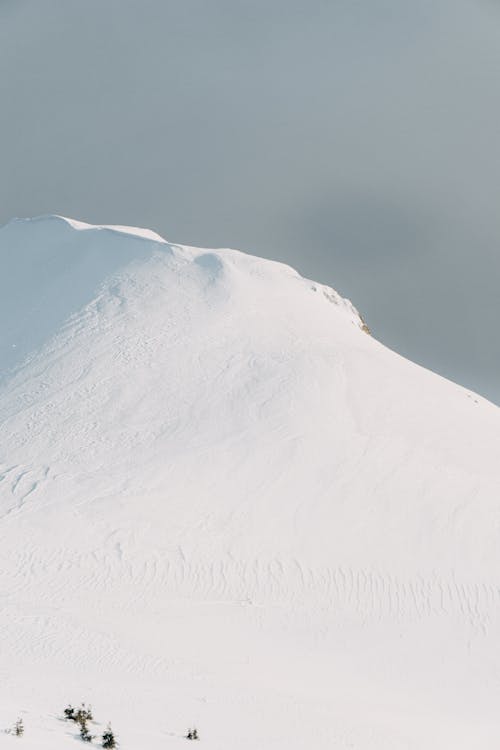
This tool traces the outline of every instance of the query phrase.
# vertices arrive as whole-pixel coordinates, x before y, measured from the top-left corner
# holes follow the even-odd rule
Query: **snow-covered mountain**
[[[98,719],[112,719],[123,749],[184,747],[187,727],[197,724],[206,750],[294,750],[498,747],[500,729],[500,410],[487,401],[405,360],[372,339],[357,311],[331,288],[302,278],[290,267],[230,250],[203,250],[170,244],[151,231],[120,227],[95,227],[59,217],[12,221],[0,230],[0,542],[1,714],[4,725],[24,715],[26,748],[69,749],[77,730],[57,718],[68,701],[90,700]],[[0,748],[16,741],[0,734]]]

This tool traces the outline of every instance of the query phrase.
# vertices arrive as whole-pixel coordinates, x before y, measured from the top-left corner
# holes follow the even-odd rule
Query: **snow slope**
[[[179,748],[188,727],[197,724],[206,750],[284,750],[346,748],[497,748],[500,734],[500,412],[493,404],[399,357],[368,335],[355,308],[331,289],[300,277],[292,268],[231,250],[203,250],[170,244],[151,231],[121,227],[95,227],[60,217],[14,220],[0,229],[0,694],[0,728],[25,717],[25,750],[72,748],[77,733],[59,717],[67,702],[91,701],[98,719],[112,719],[123,748]],[[0,734],[0,749],[19,740]]]

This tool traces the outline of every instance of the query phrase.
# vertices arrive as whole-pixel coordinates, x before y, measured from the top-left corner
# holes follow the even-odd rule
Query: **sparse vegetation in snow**
[[[80,725],[80,736],[83,742],[92,742],[93,738],[88,729],[86,722]]]
[[[86,706],[83,702],[80,707],[76,712],[74,716],[74,720],[82,726],[88,721],[92,721],[93,719],[92,709],[91,706]]]
[[[109,749],[116,748],[117,744],[113,731],[109,723],[108,726],[102,737],[102,747]]]

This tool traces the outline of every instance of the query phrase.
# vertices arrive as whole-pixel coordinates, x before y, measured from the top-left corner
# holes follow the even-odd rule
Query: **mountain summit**
[[[203,250],[169,243],[151,231],[124,227],[97,227],[56,216],[10,222],[0,230],[0,560],[3,601],[0,616],[8,672],[3,695],[15,713],[24,706],[33,722],[33,747],[67,747],[49,716],[71,691],[114,712],[122,728],[123,747],[184,747],[181,728],[198,723],[206,749],[392,748],[493,747],[500,730],[495,700],[500,680],[499,594],[500,548],[500,411],[486,400],[398,356],[371,337],[356,309],[331,288],[303,278],[289,266],[229,250]],[[163,722],[151,727],[150,711]]]

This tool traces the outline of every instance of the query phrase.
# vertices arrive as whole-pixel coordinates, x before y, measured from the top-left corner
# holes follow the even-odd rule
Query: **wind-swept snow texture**
[[[111,720],[124,750],[184,748],[186,729],[196,725],[206,750],[313,750],[498,749],[500,739],[500,411],[487,401],[401,358],[365,333],[357,311],[330,288],[304,279],[289,267],[231,250],[202,250],[170,244],[151,232],[120,227],[94,227],[57,217],[13,221],[0,230],[0,729],[23,717],[27,732],[21,740],[0,733],[0,748],[22,741],[25,750],[74,748],[76,729],[59,718],[67,702],[90,701],[101,724]]]

